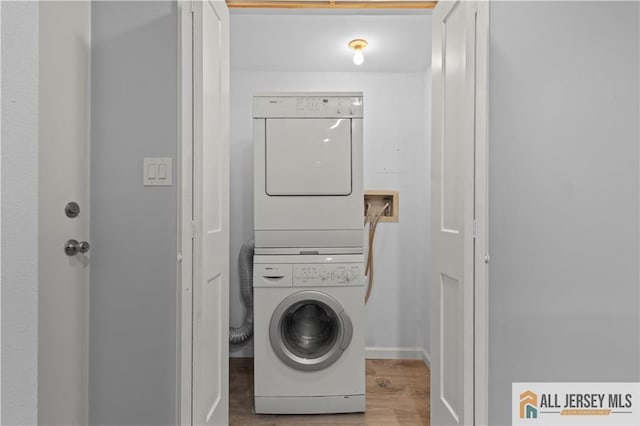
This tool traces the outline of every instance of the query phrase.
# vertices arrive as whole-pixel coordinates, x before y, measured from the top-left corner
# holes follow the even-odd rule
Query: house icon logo
[[[536,419],[538,414],[538,395],[534,392],[528,390],[520,394],[519,417],[522,419]]]

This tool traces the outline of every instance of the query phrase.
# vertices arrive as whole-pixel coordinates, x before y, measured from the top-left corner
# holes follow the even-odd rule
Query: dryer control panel
[[[363,285],[363,264],[350,264],[295,264],[293,267],[293,286],[326,286]]]
[[[307,96],[302,95],[294,96],[254,96],[254,118],[311,118],[315,117],[322,118],[363,118],[363,104],[362,97],[356,94],[353,96],[348,95],[340,96],[325,95]]]

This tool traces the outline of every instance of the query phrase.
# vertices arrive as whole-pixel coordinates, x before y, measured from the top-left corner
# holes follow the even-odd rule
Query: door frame
[[[488,76],[490,0],[478,0],[476,4],[476,48],[475,57],[476,65],[475,122],[474,126],[475,140],[474,170],[475,223],[474,232],[475,236],[474,261],[474,383],[474,426],[488,425],[489,359],[489,296],[488,292],[489,278],[489,181],[488,110]]]
[[[181,96],[179,119],[180,127],[178,157],[179,170],[177,175],[179,192],[178,219],[178,275],[177,298],[178,302],[177,327],[177,424],[191,425],[192,383],[192,316],[193,244],[193,137],[192,127],[193,121],[193,8],[191,0],[178,0],[179,16],[179,89]],[[473,266],[474,270],[474,345],[473,349],[474,367],[474,406],[473,411],[474,425],[488,425],[488,392],[489,388],[488,357],[489,306],[488,301],[489,267],[489,185],[488,108],[489,0],[481,0],[477,3],[476,50],[476,96],[474,100],[476,109],[475,124],[475,246]]]
[[[179,193],[178,198],[178,228],[177,309],[177,375],[176,379],[177,391],[177,425],[192,425],[192,354],[193,326],[192,320],[193,310],[193,248],[194,234],[193,211],[193,18],[193,5],[191,0],[179,0],[179,44],[180,48],[178,66],[180,102],[179,111],[180,134],[179,135],[177,184]]]
[[[90,297],[90,274],[91,254],[78,253],[69,257],[62,254],[62,245],[67,237],[90,241],[91,113],[91,10],[88,2],[76,2],[51,5],[45,2],[35,2],[38,15],[37,30],[39,76],[36,81],[39,118],[37,130],[38,138],[38,170],[37,243],[36,252],[38,278],[37,299],[37,417],[39,422],[59,422],[61,415],[68,422],[79,420],[83,425],[89,423]],[[65,388],[59,384],[59,373],[70,366],[59,365],[60,356],[73,359],[77,356],[74,372],[79,376],[78,382],[64,382],[74,388],[71,392],[77,399],[73,405],[52,403],[52,395]],[[53,180],[45,177],[59,166],[46,154],[51,154],[52,145],[61,147],[60,152],[73,151],[82,165],[71,169],[73,173],[60,176]],[[65,217],[59,202],[76,201],[80,203],[80,215]],[[71,349],[54,337],[63,331],[74,336]],[[54,104],[63,100],[69,95],[70,103],[64,111],[50,110]],[[67,314],[76,310],[77,316],[61,319],[60,306],[66,307]],[[65,187],[63,191],[69,198],[56,200],[53,189],[59,193],[61,184]],[[47,66],[52,60],[56,62],[56,70]],[[76,298],[63,295],[70,290]],[[60,123],[64,124],[64,130],[59,130]],[[56,289],[55,284],[65,284]],[[56,328],[47,330],[48,325]],[[64,77],[57,77],[61,71]],[[55,255],[50,251],[56,249]]]

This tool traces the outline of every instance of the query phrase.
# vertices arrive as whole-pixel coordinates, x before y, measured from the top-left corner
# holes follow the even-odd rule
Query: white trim
[[[426,366],[430,369],[431,367],[431,357],[430,353],[425,350],[427,349],[422,349],[422,359]]]
[[[254,358],[253,342],[253,338],[252,336],[244,346],[232,347],[230,345],[230,349],[229,356],[231,358]]]
[[[365,359],[409,359],[422,360],[429,369],[431,365],[431,354],[422,348],[390,347],[365,347]],[[253,358],[253,353],[249,354],[244,354],[240,351],[229,357],[234,358]]]
[[[402,347],[365,347],[365,355],[366,359],[406,359],[423,360],[427,366],[430,366],[431,360],[430,354],[425,349],[416,347],[412,348]]]
[[[464,250],[463,281],[467,288],[463,293],[463,360],[462,364],[463,372],[463,406],[461,411],[454,410],[445,399],[441,398],[444,406],[448,408],[454,419],[461,414],[465,425],[474,424],[475,398],[475,317],[476,302],[475,297],[476,282],[475,277],[476,267],[474,254],[477,242],[476,236],[477,232],[475,215],[476,179],[475,171],[479,165],[475,156],[476,146],[471,150],[465,150],[463,164],[472,170],[464,170],[464,176],[465,182],[473,182],[473,185],[464,184],[464,227],[463,244]],[[462,109],[464,113],[461,125],[464,130],[464,136],[471,138],[475,141],[477,129],[476,119],[477,75],[477,59],[476,55],[477,39],[477,25],[476,16],[478,5],[477,1],[464,3],[465,29],[465,55],[467,63],[473,65],[473,73],[469,65],[465,65],[464,76],[466,86],[465,91],[465,101]],[[439,363],[442,367],[444,354],[442,351]],[[440,391],[444,396],[444,383],[441,382]],[[445,330],[441,329],[440,336],[444,335]],[[444,325],[441,319],[440,326]],[[444,311],[441,307],[440,314]],[[445,377],[440,375],[441,380]],[[442,344],[440,350],[444,349]]]
[[[489,310],[488,299],[489,244],[488,240],[489,214],[488,182],[489,176],[488,165],[489,161],[488,142],[488,94],[489,15],[490,1],[477,1],[476,46],[476,139],[475,180],[476,184],[475,195],[476,210],[475,217],[476,223],[474,301],[474,403],[473,424],[477,426],[488,425],[488,403],[489,393],[488,356]]]
[[[192,27],[192,2],[188,0],[179,0],[178,5],[180,56],[178,64],[180,102],[179,107],[179,137],[177,166],[178,210],[178,234],[177,238],[178,250],[177,286],[176,290],[177,302],[177,330],[176,425],[192,425],[192,307],[193,265],[192,227],[193,171],[192,160],[193,156],[192,99],[193,82],[192,77],[192,50],[193,46]]]
[[[84,336],[83,373],[84,374],[82,386],[82,419],[85,424],[89,424],[89,402],[90,348],[90,303],[91,299],[90,270],[90,266],[85,271],[84,283],[87,289],[84,302],[84,313],[85,321]],[[90,209],[91,205],[91,133],[91,107],[92,103],[91,90],[92,83],[91,80],[92,70],[91,51],[89,51],[88,62],[86,65],[87,78],[86,83],[86,107],[89,112],[87,117],[86,130],[86,156],[85,158],[86,170],[85,178],[87,179],[86,183],[84,196],[87,204],[87,218],[84,231],[88,242],[91,241],[91,213]],[[87,25],[85,34],[89,48],[92,46],[92,20],[91,16],[92,8],[91,4],[88,4],[86,13]]]
[[[640,119],[638,122],[638,128],[640,134]],[[638,8],[639,10],[638,17],[637,17],[640,21],[640,7]],[[640,356],[638,359],[638,366],[640,369]],[[640,257],[638,262],[639,268],[639,274],[640,272]],[[640,340],[640,328],[639,331],[637,338]],[[640,96],[640,88],[637,95]],[[638,307],[639,305],[640,307],[640,297],[638,301],[639,303]],[[639,52],[638,52],[640,55],[640,45],[639,48]],[[640,219],[640,214],[639,216],[639,221]],[[640,205],[639,203],[639,207],[640,209]],[[640,197],[639,200],[640,202]]]
[[[327,15],[335,16],[354,15],[408,15],[412,16],[419,15],[433,15],[433,9],[427,8],[360,8],[356,9],[336,8],[263,8],[259,9],[253,8],[231,7],[229,10],[231,15],[245,15],[249,14],[272,15]]]
[[[2,214],[2,196],[0,196],[0,277],[2,277],[2,265],[3,261],[2,252]],[[0,374],[0,422],[2,418],[2,374]],[[2,188],[2,145],[0,142],[0,188]],[[2,362],[2,333],[0,333],[0,366],[4,365]],[[2,56],[0,53],[0,87],[2,87]],[[0,318],[2,318],[2,302],[1,297],[2,291],[2,287],[0,282]],[[0,35],[2,35],[2,8],[0,5]],[[4,117],[2,114],[2,91],[0,91],[0,117]],[[2,135],[2,119],[0,119],[0,135]],[[1,373],[1,366],[0,371]]]

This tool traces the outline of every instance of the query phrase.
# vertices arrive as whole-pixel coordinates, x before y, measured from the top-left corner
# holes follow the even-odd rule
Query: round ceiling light
[[[364,60],[363,49],[368,46],[368,42],[364,39],[355,39],[348,42],[348,47],[354,49],[354,53],[353,60],[354,64],[358,65],[362,64]]]

